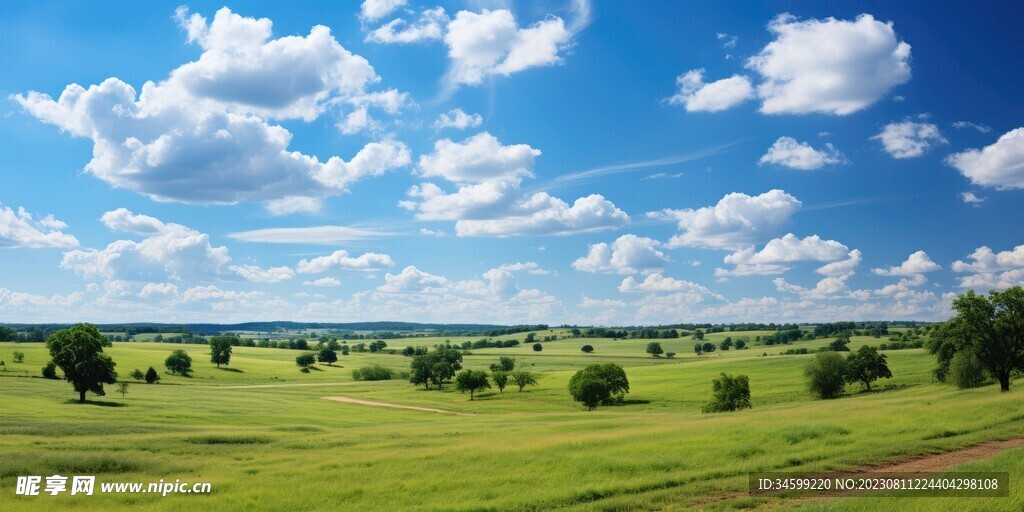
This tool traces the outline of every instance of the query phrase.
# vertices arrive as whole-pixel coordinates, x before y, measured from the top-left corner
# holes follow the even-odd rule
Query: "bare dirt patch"
[[[425,407],[403,405],[363,400],[348,397],[338,396],[322,397],[323,399],[347,403],[397,409],[413,410],[427,412],[456,415],[470,416],[473,414]]]

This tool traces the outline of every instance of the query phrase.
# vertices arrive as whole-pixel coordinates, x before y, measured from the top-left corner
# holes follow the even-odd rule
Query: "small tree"
[[[741,350],[746,348],[746,340],[741,338],[742,339],[737,339],[735,342],[735,347],[737,350]]]
[[[337,353],[333,350],[325,346],[318,352],[320,353],[316,356],[318,361],[325,364],[332,365],[338,360]]]
[[[694,346],[694,352],[699,356],[703,354],[703,345],[700,343],[695,343]]]
[[[153,367],[149,367],[145,375],[145,382],[148,384],[154,384],[160,382],[160,377],[157,371]]]
[[[747,408],[751,408],[749,382],[748,377],[744,375],[733,377],[721,372],[721,378],[713,379],[713,398],[703,407],[703,412],[707,413],[724,412],[729,412]]]
[[[609,397],[608,384],[603,380],[593,376],[584,374],[582,370],[571,378],[569,385],[569,391],[574,400],[581,403],[591,410],[604,401]]]
[[[125,397],[129,389],[129,383],[126,381],[122,381],[119,383],[118,390],[120,394],[121,394],[123,399]]]
[[[145,375],[141,370],[137,369],[134,369],[130,374],[130,375],[134,380],[138,381],[142,381],[145,379]]]
[[[471,370],[467,369],[459,373],[456,377],[456,389],[461,392],[470,392],[470,401],[474,400],[474,395],[476,391],[490,387],[487,373],[479,370]]]
[[[984,366],[975,354],[965,351],[960,351],[953,356],[949,364],[947,376],[947,380],[962,389],[979,387],[985,384],[987,380]]]
[[[311,366],[315,364],[316,360],[314,354],[310,353],[306,353],[308,354],[303,354],[296,357],[296,365],[304,369],[307,369]]]
[[[72,327],[55,332],[45,341],[55,365],[61,368],[65,378],[79,394],[79,401],[84,403],[86,392],[92,392],[101,396],[105,395],[103,384],[107,383],[112,384],[117,381],[116,365],[109,356],[103,353],[103,348],[105,339],[93,324],[77,324]]]
[[[350,348],[347,344],[343,344],[341,347],[341,352],[343,356],[348,356],[350,353]]]
[[[716,347],[714,343],[709,342],[705,342],[702,346],[703,352],[706,353],[711,353],[715,351]]]
[[[700,330],[696,330],[692,337],[693,340],[700,341],[704,340],[704,332]]]
[[[666,358],[667,358],[671,359],[675,357],[676,353],[674,352],[668,352],[665,354]]]
[[[536,334],[537,333],[531,332],[526,335],[526,336],[524,340],[524,344],[529,344],[534,342],[536,338]]]
[[[228,366],[232,353],[232,341],[237,342],[238,338],[231,336],[214,336],[209,339],[208,343],[210,348],[211,362],[216,364],[218,368],[222,365]]]
[[[732,341],[731,337],[727,337],[720,343],[719,348],[724,351],[726,351],[730,349],[733,345],[733,341]]]
[[[179,349],[174,351],[165,359],[165,366],[173,375],[176,374],[187,378],[192,371],[191,367],[192,359],[184,350]]]
[[[805,373],[809,390],[820,398],[827,399],[835,398],[842,394],[845,388],[847,369],[846,360],[838,353],[829,351],[816,354],[815,359],[809,363],[805,369]]]
[[[503,356],[499,358],[499,363],[489,365],[492,371],[500,371],[509,372],[513,370],[515,366],[515,359],[510,357]]]
[[[844,332],[837,335],[836,339],[831,342],[828,346],[828,350],[838,352],[845,351],[847,352],[851,350],[847,346],[850,342],[850,336],[848,332]]]
[[[847,366],[847,382],[861,382],[869,392],[871,383],[880,378],[891,378],[892,374],[886,363],[886,355],[879,353],[877,348],[864,345],[858,351],[849,355],[846,360]]]
[[[538,352],[542,351],[544,346],[540,343],[534,343],[532,346],[533,351]]]
[[[56,369],[56,365],[52,360],[43,367],[41,372],[43,378],[48,379],[54,380],[58,379]]]
[[[495,385],[499,390],[500,393],[503,393],[503,389],[507,386],[510,378],[509,372],[500,370],[492,371],[492,379]]]
[[[582,403],[592,410],[599,403],[609,404],[615,401],[622,401],[625,394],[629,392],[629,384],[624,370],[615,363],[607,363],[591,365],[579,371],[570,379],[569,390],[574,399]],[[592,384],[597,381],[600,385]],[[596,396],[597,401],[593,402]]]
[[[594,352],[594,348],[593,346],[588,344],[581,347],[581,351],[584,353],[589,354]]]
[[[537,385],[537,377],[534,373],[518,370],[510,373],[511,378],[518,388],[519,392],[523,392],[524,388],[529,385],[533,386]]]
[[[13,361],[16,363],[22,363],[24,362],[24,358],[25,356],[23,352],[18,351],[14,351],[13,354]]]
[[[660,357],[664,352],[660,342],[649,342],[646,348],[646,353],[650,354],[655,357]]]

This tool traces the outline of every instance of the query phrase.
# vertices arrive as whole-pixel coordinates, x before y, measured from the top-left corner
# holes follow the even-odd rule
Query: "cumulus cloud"
[[[947,164],[955,168],[973,183],[981,186],[994,187],[998,189],[1024,189],[1024,126],[1010,131],[1001,136],[996,142],[979,150],[971,149],[950,155],[945,160]]]
[[[670,209],[648,213],[648,217],[677,222],[681,232],[670,239],[667,244],[668,248],[689,247],[736,250],[775,236],[789,223],[790,219],[801,207],[801,202],[784,191],[775,189],[756,196],[739,193],[726,194],[716,205],[695,209],[674,210]]]
[[[450,23],[444,38],[452,64],[448,79],[451,84],[479,85],[487,76],[498,75],[507,76],[530,68],[554,65],[561,62],[560,50],[567,45],[572,34],[560,17],[551,16],[527,28],[520,28],[511,11],[505,9],[491,10],[484,9],[479,13],[460,11]]]
[[[335,278],[331,277],[324,277],[318,279],[309,281],[305,281],[303,284],[307,286],[328,287],[336,287],[341,285],[341,281]]]
[[[166,223],[145,215],[136,215],[127,210],[119,209],[104,215],[103,219],[112,229],[145,236],[141,241],[118,240],[101,249],[92,248],[65,252],[60,266],[87,278],[100,277],[113,281],[150,281],[154,282],[192,280],[213,280],[222,275],[222,268],[231,260],[226,247],[215,247],[211,245],[208,235],[179,224]]]
[[[966,191],[958,195],[964,203],[969,204],[975,207],[980,207],[981,203],[987,200],[987,198],[979,196],[974,193],[969,191]]]
[[[238,240],[248,242],[289,244],[338,244],[344,242],[357,241],[394,235],[394,233],[385,231],[347,226],[326,225],[320,226],[297,228],[267,228],[241,232],[229,233],[229,237]]]
[[[618,288],[620,292],[626,293],[639,292],[659,293],[678,292],[692,292],[702,296],[719,296],[705,287],[694,282],[667,277],[657,273],[646,275],[643,281],[638,281],[632,276],[625,278]]]
[[[369,252],[353,258],[346,250],[338,250],[329,255],[317,257],[310,260],[302,259],[297,266],[297,272],[302,273],[319,273],[334,269],[355,270],[378,270],[392,267],[396,264],[389,255]]]
[[[61,248],[77,247],[80,243],[75,237],[62,231],[68,227],[65,223],[49,215],[39,218],[32,215],[23,208],[19,207],[16,211],[6,206],[0,205],[0,248],[42,248],[46,247]]]
[[[387,16],[399,8],[407,4],[407,0],[364,0],[360,7],[360,17],[368,21],[378,20]]]
[[[350,102],[366,96],[366,87],[380,80],[367,60],[344,49],[324,26],[315,26],[307,36],[272,39],[271,20],[242,17],[223,7],[209,24],[203,16],[179,9],[176,16],[191,41],[204,49],[199,59],[173,70],[165,81],[146,83],[139,94],[132,86],[114,77],[87,88],[74,84],[68,85],[57,100],[35,90],[13,98],[31,115],[76,137],[89,138],[93,143],[93,157],[84,169],[117,188],[124,188],[158,200],[200,204],[220,204],[253,201],[267,202],[299,197],[308,198],[301,209],[276,208],[282,212],[315,210],[322,198],[343,193],[352,182],[409,164],[412,158],[404,144],[392,140],[368,144],[348,162],[334,155],[322,163],[318,158],[288,149],[293,134],[271,120],[299,119],[311,122],[329,105]]]
[[[893,88],[910,80],[910,45],[899,40],[891,23],[882,23],[869,14],[863,14],[851,21],[832,18],[800,21],[792,15],[784,14],[775,18],[767,27],[776,38],[746,62],[746,66],[761,75],[763,81],[758,87],[758,94],[762,100],[761,112],[767,114],[801,114],[813,112],[846,115],[864,109],[879,100]]]
[[[590,245],[587,255],[576,260],[572,264],[573,268],[581,271],[595,273],[632,274],[638,272],[649,273],[662,270],[670,260],[659,248],[662,244],[656,240],[631,234],[627,234],[620,237],[610,244],[606,243],[599,243]]]
[[[239,266],[231,266],[229,269],[248,281],[257,282],[274,283],[288,280],[294,277],[294,271],[290,268],[285,266],[266,268],[262,268],[256,265],[243,265]]]
[[[894,158],[901,159],[912,158],[920,156],[930,148],[938,144],[944,144],[948,143],[935,124],[910,121],[888,123],[884,126],[881,132],[871,138],[881,142],[885,151]]]
[[[403,44],[414,43],[431,40],[440,40],[450,20],[442,7],[423,10],[417,19],[411,23],[401,18],[395,19],[369,32],[366,37],[365,41],[385,44]]]
[[[725,257],[724,262],[735,266],[731,270],[716,268],[715,275],[720,277],[756,275],[769,275],[782,273],[789,269],[789,264],[803,261],[830,262],[847,261],[853,259],[850,249],[840,242],[833,240],[825,240],[816,235],[800,238],[791,233],[782,237],[771,240],[758,252],[751,247],[745,248]],[[836,268],[823,268],[821,273],[835,273]],[[856,257],[859,261],[859,252]]]
[[[798,142],[795,138],[783,136],[779,138],[759,160],[759,165],[770,164],[788,167],[799,170],[815,170],[830,165],[847,162],[845,156],[830,143],[826,143],[823,149],[819,150],[813,148],[806,142]]]
[[[584,295],[581,299],[580,303],[576,306],[579,308],[602,308],[625,307],[626,303],[623,301],[615,299],[594,299]]]
[[[1021,268],[1024,268],[1024,245],[1020,245],[1011,250],[995,253],[993,250],[986,246],[979,247],[971,254],[967,258],[970,262],[958,260],[953,263],[951,268],[956,272],[989,272]]]
[[[669,98],[669,103],[677,105],[683,105],[688,112],[717,112],[730,108],[754,97],[754,90],[749,79],[745,76],[737,75],[706,84],[703,79],[704,69],[696,69],[687,72],[677,77],[676,82],[679,89],[675,95]]]
[[[560,235],[618,228],[630,222],[628,215],[602,196],[596,194],[577,199],[572,205],[545,192],[525,193],[520,187],[523,177],[533,177],[533,166],[540,151],[525,144],[504,145],[486,131],[458,143],[445,139],[436,142],[434,152],[420,157],[419,170],[424,177],[438,177],[457,184],[458,189],[450,194],[432,182],[411,187],[407,193],[409,199],[398,202],[401,207],[414,212],[417,220],[455,220],[457,236],[495,236]]]
[[[941,269],[939,265],[932,261],[925,251],[921,250],[910,255],[907,260],[902,263],[898,266],[891,266],[887,268],[877,268],[873,269],[873,273],[877,275],[896,276],[909,276],[918,275],[935,271]]]
[[[434,128],[439,129],[450,128],[463,129],[480,126],[483,121],[482,117],[479,113],[468,114],[460,108],[455,108],[446,113],[441,113],[434,123]]]

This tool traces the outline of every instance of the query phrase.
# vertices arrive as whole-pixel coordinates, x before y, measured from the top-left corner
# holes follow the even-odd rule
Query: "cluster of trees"
[[[589,338],[635,339],[669,339],[678,338],[684,335],[675,329],[661,329],[653,327],[647,327],[643,328],[622,329],[602,328],[591,328],[586,330],[585,333],[581,333],[579,329],[574,329],[572,333],[576,336],[583,334]]]
[[[844,357],[836,351],[829,351],[818,353],[805,369],[808,389],[817,396],[824,399],[836,398],[844,392],[847,383],[861,383],[868,392],[871,388],[871,384],[878,379],[893,377],[887,365],[887,359],[885,355],[880,353],[877,348],[869,346],[862,346],[859,350]]]
[[[794,327],[778,331],[770,335],[765,335],[760,337],[760,341],[765,345],[786,344],[800,340],[804,337],[804,332],[798,326],[792,326]]]
[[[606,405],[623,401],[625,396],[629,391],[629,383],[624,369],[615,363],[593,364],[577,372],[571,377],[568,387],[570,394],[574,400],[581,403],[590,410],[602,404]]]
[[[694,352],[699,356],[706,353],[710,353],[716,351],[716,344],[709,342],[699,343],[694,344]]]
[[[353,370],[352,375],[354,381],[374,381],[391,380],[397,378],[397,372],[391,369],[378,365],[374,365]]]

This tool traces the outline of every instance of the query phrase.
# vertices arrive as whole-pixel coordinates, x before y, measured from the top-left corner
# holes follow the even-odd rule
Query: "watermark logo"
[[[64,493],[72,495],[79,495],[92,496],[97,489],[95,476],[71,476],[70,488],[68,484],[69,477],[55,474],[47,477],[39,476],[18,476],[15,488],[15,494],[23,496],[38,496],[47,494],[54,496]],[[193,484],[176,480],[172,482],[161,479],[157,482],[105,482],[101,483],[98,490],[100,494],[113,493],[149,493],[164,496],[171,494],[207,494],[211,492],[211,484],[207,482]]]

